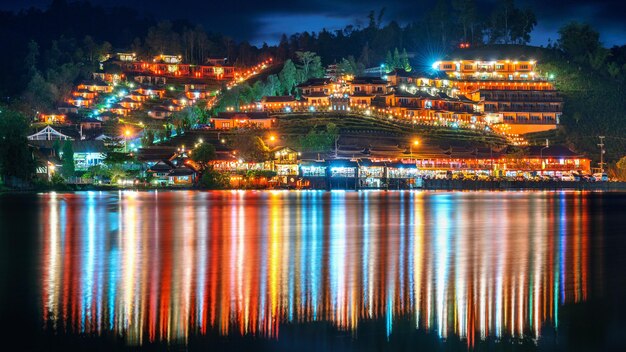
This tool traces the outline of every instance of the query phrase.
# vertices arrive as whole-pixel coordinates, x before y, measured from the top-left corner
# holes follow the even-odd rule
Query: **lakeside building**
[[[484,148],[421,146],[417,152],[408,146],[382,145],[363,148],[355,145],[339,145],[336,153],[301,153],[289,147],[279,146],[270,149],[270,160],[261,162],[247,161],[238,158],[236,152],[218,144],[215,159],[209,163],[213,170],[224,173],[229,177],[231,187],[280,187],[330,189],[334,188],[348,189],[384,188],[397,189],[418,187],[423,178],[459,178],[470,177],[485,179],[491,176],[515,178],[521,176],[531,178],[540,175],[559,177],[574,172],[590,173],[590,160],[562,146],[541,147],[537,146],[523,148],[521,153],[512,155],[503,150]],[[139,151],[139,159],[146,161],[146,169],[165,185],[173,185],[168,176],[175,166],[186,165],[184,153],[172,147],[150,147]],[[268,176],[265,171],[275,172],[274,176]]]

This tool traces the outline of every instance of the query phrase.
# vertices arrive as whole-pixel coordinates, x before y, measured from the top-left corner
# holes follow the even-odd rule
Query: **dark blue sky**
[[[277,42],[281,34],[308,31],[318,31],[323,28],[332,29],[342,28],[349,24],[366,25],[368,11],[386,8],[385,20],[395,20],[401,23],[406,23],[420,17],[434,5],[435,0],[390,0],[386,1],[374,0],[241,0],[176,0],[90,0],[101,5],[122,5],[136,8],[139,12],[159,18],[177,19],[184,18],[203,25],[207,30],[228,34],[239,40],[248,40],[255,44],[260,44],[264,41],[271,43]],[[538,17],[538,25],[532,35],[532,45],[546,45],[549,38],[556,40],[558,27],[573,20],[590,23],[600,32],[602,41],[608,46],[626,44],[626,0],[516,0],[518,7],[531,6]],[[0,0],[0,9],[17,10],[33,6],[46,7],[52,0]],[[490,11],[498,0],[478,0],[480,11]]]

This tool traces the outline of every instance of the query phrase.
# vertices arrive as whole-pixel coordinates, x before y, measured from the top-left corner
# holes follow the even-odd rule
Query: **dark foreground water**
[[[565,192],[477,192],[473,193],[415,192],[189,192],[93,192],[65,194],[0,195],[0,346],[17,346],[16,350],[70,350],[155,349],[327,351],[406,350],[626,350],[626,194]]]

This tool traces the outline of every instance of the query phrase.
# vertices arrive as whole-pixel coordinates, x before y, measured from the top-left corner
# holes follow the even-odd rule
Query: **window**
[[[530,69],[528,68],[530,67],[526,64],[521,64],[519,67],[519,69],[526,70]]]
[[[473,65],[469,64],[465,64],[467,65],[464,65],[464,69],[467,70],[471,70],[473,69]]]
[[[498,64],[495,66],[496,70],[502,70],[504,69],[504,65],[502,64]]]
[[[452,69],[453,66],[450,64],[444,64],[443,67],[444,70],[448,70]]]
[[[355,92],[360,92],[361,90],[362,89],[358,86],[357,85],[354,89]]]
[[[505,116],[504,117],[504,121],[511,122],[515,120],[513,116],[511,115],[507,115]]]
[[[221,124],[221,128],[225,129],[229,129],[230,127],[230,122],[222,122]]]
[[[541,117],[537,115],[531,115],[530,120],[531,118],[531,121],[535,122],[539,122],[541,119]]]

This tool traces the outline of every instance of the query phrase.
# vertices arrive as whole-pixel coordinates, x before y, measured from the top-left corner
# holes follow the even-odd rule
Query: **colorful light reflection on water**
[[[586,210],[586,198],[581,193],[442,193],[394,192],[145,192],[41,194],[41,280],[43,319],[47,328],[71,333],[120,334],[130,345],[158,341],[185,342],[191,334],[250,334],[279,340],[281,324],[325,321],[342,330],[356,331],[361,321],[379,319],[384,320],[388,337],[399,319],[414,321],[416,328],[430,331],[442,337],[459,336],[472,346],[477,338],[510,336],[538,338],[542,324],[549,323],[558,327],[559,307],[567,303],[584,301],[589,295],[590,222]]]

